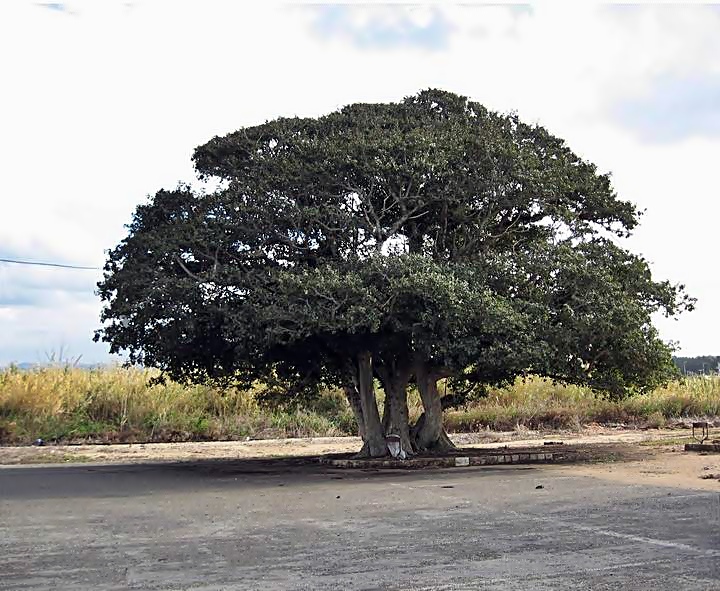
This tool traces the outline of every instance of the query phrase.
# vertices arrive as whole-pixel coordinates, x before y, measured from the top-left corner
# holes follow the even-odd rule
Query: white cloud
[[[97,306],[95,302],[61,292],[49,292],[45,302],[41,305],[28,307],[0,308],[0,322],[3,328],[2,337],[0,341],[0,365],[12,362],[45,362],[55,354],[56,361],[62,352],[62,361],[82,355],[82,362],[93,363],[109,360],[105,346],[92,343],[92,338],[97,322]]]
[[[641,141],[611,117],[609,109],[619,99],[648,95],[658,74],[703,76],[718,72],[720,12],[697,7],[596,8],[582,3],[555,5],[543,2],[530,12],[501,7],[444,6],[442,15],[452,32],[446,48],[430,52],[413,46],[361,49],[341,37],[322,38],[315,28],[317,8],[273,3],[127,1],[67,1],[62,11],[14,0],[0,4],[0,53],[11,58],[0,61],[0,185],[2,192],[0,249],[36,258],[101,266],[107,249],[119,242],[134,207],[150,192],[193,178],[190,156],[194,147],[216,135],[281,115],[319,115],[351,102],[396,100],[430,86],[463,93],[497,110],[516,109],[525,120],[540,122],[567,140],[578,153],[613,172],[618,192],[649,210],[634,243],[653,262],[658,276],[681,280],[701,299],[698,311],[663,329],[667,337],[682,340],[687,353],[717,353],[720,324],[712,307],[720,294],[707,269],[712,265],[705,243],[720,212],[710,193],[715,182],[712,156],[720,146],[711,138],[671,142],[661,146]],[[0,307],[0,363],[82,333],[78,346],[94,352],[86,337],[97,324],[99,304],[62,286],[63,300],[48,285],[45,298],[54,305],[36,308]],[[419,28],[433,21],[434,7],[352,8],[353,24],[363,27],[375,17],[390,22],[405,18]],[[15,293],[28,268],[0,275],[0,291]]]

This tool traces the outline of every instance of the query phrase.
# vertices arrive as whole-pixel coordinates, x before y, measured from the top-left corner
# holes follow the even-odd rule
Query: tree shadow
[[[377,467],[357,468],[342,468],[320,463],[319,457],[208,459],[166,462],[147,462],[128,464],[76,464],[72,465],[7,467],[0,470],[0,500],[77,498],[130,497],[179,493],[205,492],[215,490],[240,490],[244,492],[275,487],[298,487],[344,481],[360,486],[367,482],[413,479],[446,481],[448,476],[472,473],[479,477],[496,473],[501,470],[527,470],[536,468],[529,465],[512,466],[392,468]],[[338,454],[330,457],[339,459],[350,458],[351,454]]]

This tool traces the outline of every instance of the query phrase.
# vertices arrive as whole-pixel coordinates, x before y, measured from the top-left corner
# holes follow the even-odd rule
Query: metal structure
[[[692,437],[701,444],[705,441],[709,439],[709,423],[705,422],[692,422]]]

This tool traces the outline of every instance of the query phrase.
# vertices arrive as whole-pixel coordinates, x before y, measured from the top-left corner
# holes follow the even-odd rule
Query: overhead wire
[[[53,263],[33,261],[19,260],[14,259],[0,258],[0,262],[23,265],[50,267],[71,269],[84,270],[102,270],[102,267],[83,266],[58,263]]]

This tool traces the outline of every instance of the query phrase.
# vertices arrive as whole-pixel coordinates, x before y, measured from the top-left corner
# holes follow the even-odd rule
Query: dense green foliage
[[[424,449],[449,444],[442,429],[442,408],[469,395],[532,373],[621,394],[652,389],[675,374],[669,351],[649,321],[656,310],[670,315],[693,305],[678,286],[653,281],[646,261],[620,248],[615,238],[625,236],[638,224],[634,205],[616,198],[608,178],[541,127],[525,125],[515,115],[500,115],[453,93],[430,90],[393,104],[355,104],[318,119],[278,119],[212,140],[194,152],[198,174],[223,180],[223,188],[206,196],[186,187],[158,192],[148,204],[139,206],[126,238],[110,255],[100,289],[106,325],[98,334],[115,351],[128,351],[131,361],[159,367],[177,379],[199,382],[214,380],[247,384],[259,379],[273,390],[303,396],[326,384],[345,388],[370,455],[386,454],[385,433],[399,433],[406,449]],[[426,412],[412,429],[408,421],[407,387],[416,383]],[[436,386],[440,378],[453,378],[462,394],[443,402]],[[379,378],[387,394],[382,423],[376,404],[372,377]]]

